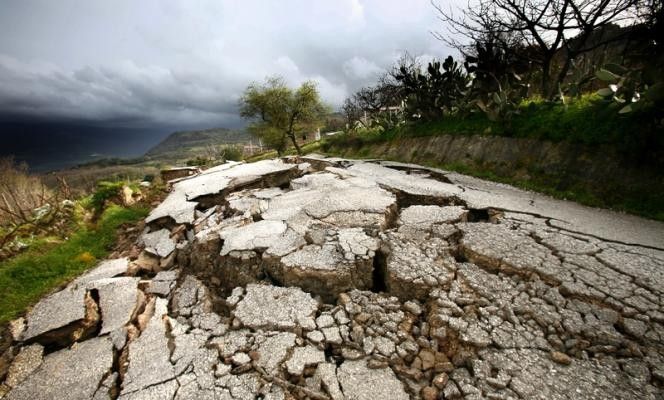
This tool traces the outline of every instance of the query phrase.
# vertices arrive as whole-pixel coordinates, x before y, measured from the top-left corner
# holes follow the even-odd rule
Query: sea
[[[63,169],[106,158],[133,158],[140,157],[166,137],[173,130],[166,128],[132,128],[113,126],[99,126],[75,124],[67,124],[4,123],[0,122],[0,157],[13,156],[15,161],[27,163],[30,171],[40,173]]]

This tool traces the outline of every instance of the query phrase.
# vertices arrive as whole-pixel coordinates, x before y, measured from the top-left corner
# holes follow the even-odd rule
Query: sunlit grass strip
[[[26,252],[0,264],[0,325],[16,317],[29,306],[46,294],[80,274],[108,255],[117,238],[117,228],[126,223],[134,223],[147,215],[148,210],[142,207],[128,208],[112,205],[103,212],[95,226],[79,228],[67,241],[57,244],[44,242],[35,245]]]

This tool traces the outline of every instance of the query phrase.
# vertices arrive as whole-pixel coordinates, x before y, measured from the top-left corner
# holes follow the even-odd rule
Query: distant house
[[[303,132],[300,137],[299,140],[300,143],[306,143],[314,141],[320,140],[321,137],[320,128],[317,128],[315,131]]]

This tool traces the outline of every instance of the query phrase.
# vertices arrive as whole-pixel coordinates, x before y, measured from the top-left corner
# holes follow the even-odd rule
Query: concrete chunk
[[[30,340],[45,333],[68,325],[84,319],[86,310],[84,301],[86,290],[83,288],[68,288],[47,297],[38,302],[32,310],[26,316],[27,327],[22,336],[23,341]]]
[[[98,290],[100,306],[102,318],[102,328],[99,334],[104,334],[119,329],[129,322],[136,306],[138,293],[137,288],[140,278],[126,277],[112,278],[95,281],[89,284]]]
[[[296,336],[294,333],[284,332],[266,338],[260,345],[258,349],[258,352],[260,356],[257,363],[269,373],[274,373],[286,357],[288,353],[295,345]]]
[[[119,258],[117,259],[105,260],[100,263],[94,268],[72,282],[72,285],[84,285],[95,280],[114,277],[126,273],[129,265],[129,260],[126,258]]]
[[[121,394],[124,395],[172,380],[175,376],[174,368],[170,360],[169,341],[167,335],[166,321],[164,317],[167,313],[167,300],[157,297],[154,307],[154,313],[147,326],[139,338],[129,344],[129,366],[125,375]]]
[[[313,346],[308,346],[304,347],[299,347],[295,348],[291,356],[285,365],[289,374],[299,376],[303,374],[305,367],[312,366],[325,362],[325,355],[323,351]]]
[[[360,400],[384,399],[387,400],[405,400],[410,398],[405,391],[403,385],[396,377],[390,368],[374,369],[368,369],[366,359],[353,361],[346,361],[337,369],[337,376],[345,397]]]
[[[113,361],[112,343],[105,336],[77,343],[70,349],[65,349],[46,356],[42,365],[26,379],[8,394],[4,399],[11,400],[47,400],[58,399],[87,400],[92,398],[105,375],[110,371]]]
[[[170,236],[170,231],[166,229],[162,229],[157,231],[143,234],[140,239],[141,243],[145,246],[145,250],[150,253],[159,257],[164,258],[171,254],[175,249],[175,241]]]
[[[315,329],[314,317],[318,304],[310,295],[297,288],[286,288],[262,285],[250,284],[244,297],[233,311],[233,315],[245,326],[254,329],[293,331],[298,326],[307,329]]]
[[[15,387],[28,377],[33,371],[41,365],[43,359],[44,347],[38,344],[34,344],[23,348],[15,358],[8,370],[5,382],[9,387]]]

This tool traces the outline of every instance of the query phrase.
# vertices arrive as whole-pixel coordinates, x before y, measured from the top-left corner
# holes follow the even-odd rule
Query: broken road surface
[[[12,362],[0,387],[0,396],[7,400],[70,399],[378,399],[661,399],[664,395],[664,224],[604,210],[593,209],[453,173],[407,164],[306,156],[246,164],[232,162],[175,182],[169,195],[147,218],[147,228],[136,244],[141,250],[138,258],[107,260],[62,290],[43,299],[22,319],[12,322]]]

